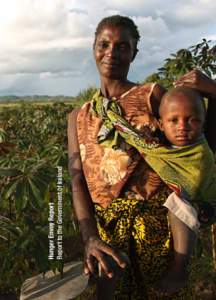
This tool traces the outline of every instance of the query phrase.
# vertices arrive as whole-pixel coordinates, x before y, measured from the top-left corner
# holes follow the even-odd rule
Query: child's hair
[[[160,106],[159,109],[159,113],[160,117],[163,110],[164,105],[168,102],[166,101],[171,102],[172,100],[172,96],[179,94],[182,94],[189,97],[191,99],[196,99],[197,101],[201,101],[202,106],[204,115],[206,114],[206,109],[203,97],[202,96],[196,89],[190,88],[183,86],[181,87],[176,87],[171,89],[164,94],[161,100]]]

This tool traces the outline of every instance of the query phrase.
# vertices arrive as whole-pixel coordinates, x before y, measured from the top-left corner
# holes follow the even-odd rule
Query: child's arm
[[[165,293],[168,297],[178,292],[182,288],[184,288],[187,282],[188,276],[187,267],[195,245],[197,233],[197,226],[199,225],[198,218],[197,214],[193,212],[193,207],[187,202],[180,198],[173,192],[168,198],[164,206],[165,206],[169,209],[168,213],[168,217],[172,235],[174,255],[168,267],[168,270],[165,275],[160,281],[156,283],[155,288],[158,293]]]
[[[184,223],[171,212],[169,210],[168,215],[172,234],[174,251],[174,259],[173,270],[177,272],[185,272],[188,263],[194,248],[195,243],[196,239],[196,232],[191,229]]]
[[[188,226],[179,219],[171,212],[169,210],[168,216],[172,234],[174,251],[174,256],[169,265],[168,270],[165,275],[160,281],[156,283],[155,288],[156,292],[160,295],[161,294],[165,295],[169,297],[176,293],[178,293],[181,289],[185,287],[188,279],[187,267],[196,242],[196,235],[195,231],[191,230]]]

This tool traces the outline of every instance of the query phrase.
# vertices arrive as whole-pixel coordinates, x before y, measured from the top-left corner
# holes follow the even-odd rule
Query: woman
[[[138,85],[127,79],[129,68],[137,53],[137,44],[140,37],[136,26],[130,18],[119,16],[113,16],[104,19],[100,22],[96,30],[93,51],[100,77],[101,83],[100,91],[95,94],[92,100],[80,109],[74,110],[69,114],[68,131],[69,168],[72,176],[73,204],[85,245],[85,273],[97,274],[97,261],[108,278],[112,278],[114,274],[108,258],[112,258],[121,268],[125,268],[126,263],[119,250],[126,252],[131,262],[131,268],[126,270],[125,275],[116,288],[115,299],[154,299],[151,288],[161,277],[166,271],[168,262],[172,254],[172,246],[170,242],[170,234],[167,222],[166,210],[162,205],[171,191],[161,183],[160,179],[147,165],[137,152],[126,144],[120,137],[113,133],[112,125],[107,123],[103,116],[103,110],[108,108],[110,99],[117,101],[121,108],[121,112],[125,119],[137,128],[150,126],[153,130],[157,130],[158,105],[165,90],[157,84]],[[209,94],[209,106],[206,123],[206,135],[210,146],[215,150],[216,142],[213,132],[216,124],[216,83],[198,71],[191,71],[174,84],[181,86],[185,85]],[[187,287],[177,295],[175,299],[192,299],[191,290]],[[99,107],[101,97],[107,98],[106,107]],[[99,290],[99,299],[105,299],[101,294]],[[98,110],[102,117],[98,117]]]

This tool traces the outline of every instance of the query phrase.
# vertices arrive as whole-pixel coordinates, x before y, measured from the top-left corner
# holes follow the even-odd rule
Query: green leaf
[[[15,204],[16,208],[19,213],[24,209],[26,204],[26,200],[23,181],[24,180],[20,181],[17,185],[15,195]]]
[[[4,169],[0,168],[0,176],[10,176],[12,177],[17,176],[22,174],[22,172],[20,170],[16,169]]]
[[[29,177],[29,182],[33,196],[34,196],[34,200],[37,200],[33,203],[36,204],[36,207],[39,208],[41,207],[41,204],[43,201],[40,191],[33,181],[33,179],[32,181]]]
[[[195,256],[198,258],[200,258],[202,255],[203,251],[203,247],[202,242],[200,238],[198,238],[197,241],[194,252],[195,252]]]
[[[15,236],[18,237],[22,234],[22,230],[15,224],[11,223],[5,223],[0,222],[1,225],[4,230],[6,230]]]
[[[9,241],[7,240],[9,239],[4,236],[0,234],[0,238],[6,241]]]
[[[2,193],[2,198],[8,199],[16,190],[17,185],[19,181],[20,180],[16,180],[9,182],[9,184],[4,187],[3,194]]]

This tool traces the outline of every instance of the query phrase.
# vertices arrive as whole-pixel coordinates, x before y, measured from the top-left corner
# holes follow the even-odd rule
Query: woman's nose
[[[110,45],[107,49],[107,56],[113,57],[117,57],[118,55],[118,51],[117,47],[113,46],[115,45]]]

